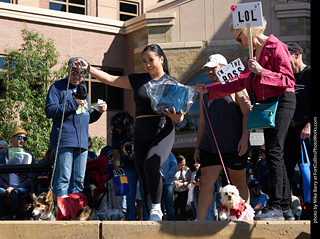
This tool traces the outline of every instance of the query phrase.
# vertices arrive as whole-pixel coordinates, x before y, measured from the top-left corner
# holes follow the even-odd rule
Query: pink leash
[[[230,184],[230,180],[229,180],[227,172],[224,164],[223,161],[219,148],[217,142],[212,126],[209,118],[207,110],[205,104],[203,100],[203,95],[200,93],[201,100],[205,110],[206,114],[210,127],[215,143],[217,148],[220,159],[225,173],[228,184]]]

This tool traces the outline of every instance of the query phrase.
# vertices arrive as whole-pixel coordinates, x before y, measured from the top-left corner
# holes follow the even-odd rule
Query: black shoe
[[[295,218],[293,214],[291,209],[289,207],[289,209],[285,211],[283,209],[283,216],[285,219],[286,220],[292,221],[296,219]]]
[[[14,218],[12,214],[8,214],[8,215],[1,217],[0,220],[14,220]]]
[[[280,209],[274,208],[270,207],[272,208],[264,208],[264,209],[261,214],[255,216],[254,220],[274,221],[281,221],[285,220],[283,216],[283,212],[282,211],[280,207]]]

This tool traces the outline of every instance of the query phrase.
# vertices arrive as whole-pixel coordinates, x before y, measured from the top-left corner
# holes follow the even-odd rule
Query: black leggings
[[[151,210],[151,203],[156,204],[161,202],[163,184],[161,175],[160,174],[160,167],[168,157],[171,151],[174,142],[175,132],[173,122],[169,117],[159,116],[154,117],[138,118],[135,124],[134,142],[135,158],[135,165],[143,187],[143,195],[148,212]]]

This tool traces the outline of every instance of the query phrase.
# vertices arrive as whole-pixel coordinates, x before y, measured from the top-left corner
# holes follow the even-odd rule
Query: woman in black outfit
[[[159,171],[160,167],[168,157],[173,145],[175,136],[174,123],[181,122],[184,118],[184,112],[176,112],[174,108],[171,112],[167,109],[163,111],[163,115],[158,115],[151,109],[151,102],[143,85],[151,80],[158,80],[163,77],[169,77],[168,62],[166,57],[159,45],[153,44],[145,47],[142,53],[142,60],[144,68],[148,73],[132,74],[124,76],[114,76],[101,71],[93,67],[89,67],[87,62],[81,59],[78,64],[81,62],[83,70],[89,71],[96,78],[102,82],[109,85],[126,89],[134,89],[134,99],[136,106],[136,117],[134,137],[135,159],[136,169],[142,182],[144,198],[147,203],[147,208],[150,214],[149,220],[154,221],[162,221],[162,214],[160,205],[162,193],[162,178]]]

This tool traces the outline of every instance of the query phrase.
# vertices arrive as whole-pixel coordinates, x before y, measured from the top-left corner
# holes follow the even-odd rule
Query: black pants
[[[290,208],[290,183],[288,178],[284,160],[284,145],[290,122],[294,114],[295,110],[295,96],[289,95],[294,93],[285,93],[283,97],[281,97],[276,114],[275,128],[265,129],[264,130],[265,146],[267,162],[269,173],[269,196],[268,205],[274,208],[286,210]]]
[[[175,195],[177,195],[174,201],[174,208],[176,220],[178,217],[178,209],[180,209],[181,217],[180,221],[181,220],[183,221],[187,219],[186,216],[186,206],[188,198],[188,190],[180,192],[175,191],[174,194]]]
[[[175,132],[173,123],[171,119],[167,117],[154,117],[140,118],[136,120],[134,137],[135,157],[135,165],[143,187],[143,195],[148,212],[151,210],[151,203],[155,204],[161,202],[163,185],[162,178],[160,174],[160,167],[168,157],[171,151],[174,142]]]

